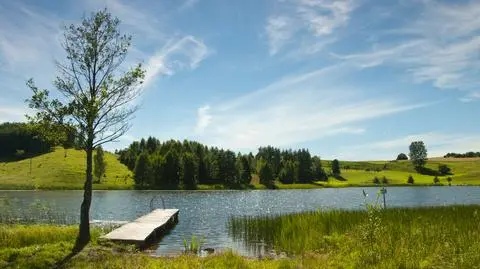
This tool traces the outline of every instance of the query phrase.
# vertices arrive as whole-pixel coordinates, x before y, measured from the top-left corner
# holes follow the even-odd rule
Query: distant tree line
[[[0,158],[12,158],[16,157],[21,158],[45,153],[50,151],[55,146],[62,146],[66,148],[74,147],[79,141],[76,141],[76,137],[74,132],[68,132],[69,129],[64,126],[53,125],[49,126],[41,126],[28,123],[9,122],[0,124]],[[48,132],[44,131],[48,128]]]
[[[476,152],[470,151],[471,152],[462,153],[447,153],[445,156],[444,154],[444,158],[467,158],[480,157],[480,152]]]
[[[1,157],[6,158],[14,157],[19,151],[26,152],[32,154],[36,154],[41,153],[48,152],[52,146],[49,142],[44,140],[39,137],[37,133],[30,129],[23,123],[4,123],[0,125],[0,148],[2,149],[0,152]]]
[[[327,175],[322,167],[320,158],[316,156],[312,157],[307,149],[295,150],[281,150],[272,146],[260,147],[256,156],[251,153],[243,154],[215,147],[210,147],[194,141],[180,141],[172,140],[161,142],[157,138],[150,137],[133,143],[126,149],[117,151],[121,163],[125,164],[134,174],[135,183],[138,188],[153,189],[195,189],[198,184],[222,184],[232,188],[243,188],[248,186],[251,182],[253,174],[257,174],[261,184],[272,187],[276,179],[285,184],[296,183],[306,183],[315,180],[327,180]]]

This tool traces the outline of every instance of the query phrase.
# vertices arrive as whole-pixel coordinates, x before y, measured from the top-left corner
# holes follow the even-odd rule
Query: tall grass
[[[13,225],[0,224],[0,268],[50,268],[68,254],[72,248],[78,231],[78,226],[66,226],[38,224],[21,225],[17,224]],[[103,232],[96,227],[91,230],[92,245],[97,245],[98,239]]]
[[[64,212],[56,210],[53,206],[48,203],[37,200],[27,206],[22,205],[19,200],[15,199],[0,198],[0,224],[64,224],[62,225],[78,223],[78,218],[67,214]]]
[[[65,241],[73,241],[78,231],[77,227],[69,226],[62,227],[49,225],[0,225],[0,249],[5,248],[19,248],[33,245],[55,243]]]
[[[203,243],[204,239],[199,239],[195,236],[192,236],[190,242],[190,243],[186,240],[188,239],[183,239],[184,249],[184,253],[187,254],[200,254],[201,250],[201,247]]]
[[[90,257],[86,255],[80,255],[72,260],[66,267],[68,268],[83,269],[112,268],[132,269],[143,268],[170,269],[177,269],[204,268],[221,269],[225,268],[232,269],[255,269],[259,268],[266,269],[273,269],[277,268],[288,269],[315,268],[322,268],[321,263],[323,260],[317,257],[313,258],[307,257],[303,259],[281,259],[267,260],[247,259],[229,251],[221,254],[212,255],[205,257],[200,257],[196,255],[184,255],[168,258],[154,258],[139,254],[129,255],[116,255],[109,252],[103,252],[95,258]]]
[[[72,225],[65,226],[61,225],[47,225],[43,224],[25,225],[10,225],[0,224],[0,249],[7,248],[21,248],[33,245],[38,245],[65,242],[73,242],[78,234],[78,225]],[[93,243],[101,236],[99,235],[106,233],[97,227],[91,229],[91,236]]]
[[[271,245],[273,249],[295,255],[310,252],[318,252],[332,255],[342,264],[349,264],[353,266],[378,267],[399,267],[412,268],[456,265],[454,267],[466,267],[480,264],[480,206],[453,206],[449,207],[399,208],[380,210],[372,215],[370,211],[321,211],[277,216],[247,217],[231,218],[228,225],[230,233],[234,239],[244,241],[247,245],[262,242]]]

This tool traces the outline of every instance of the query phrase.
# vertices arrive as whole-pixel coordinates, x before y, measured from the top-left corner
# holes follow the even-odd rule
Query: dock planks
[[[140,244],[145,244],[150,239],[157,236],[158,233],[166,229],[169,224],[178,221],[178,209],[156,209],[150,213],[139,218],[132,222],[130,222],[116,229],[104,236],[104,238],[114,241],[119,241]]]

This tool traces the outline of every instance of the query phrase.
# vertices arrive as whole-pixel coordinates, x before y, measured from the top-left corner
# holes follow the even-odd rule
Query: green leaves
[[[340,167],[339,161],[336,159],[335,158],[332,162],[332,174],[335,176],[339,176],[341,172]]]
[[[97,147],[95,156],[94,157],[94,174],[97,179],[98,183],[102,182],[101,181],[101,177],[105,175],[106,168],[106,164],[104,158],[104,152],[102,147],[100,146],[98,147]]]
[[[411,143],[409,147],[410,151],[409,155],[411,160],[415,167],[422,167],[426,164],[427,154],[427,150],[423,141],[416,141]]]
[[[91,148],[116,139],[125,133],[129,127],[128,121],[137,108],[128,104],[140,94],[140,86],[145,76],[145,72],[139,64],[125,72],[118,72],[119,68],[123,63],[131,43],[131,36],[120,32],[118,28],[120,21],[105,10],[93,13],[89,17],[85,17],[79,25],[71,25],[64,27],[64,39],[62,43],[66,53],[66,62],[56,62],[59,73],[54,83],[61,99],[51,98],[49,90],[39,90],[31,78],[26,84],[32,91],[34,95],[27,101],[31,109],[36,109],[36,114],[28,119],[37,122],[50,122],[58,124],[69,124],[77,129],[77,133],[85,135],[84,142],[92,141],[84,145]]]

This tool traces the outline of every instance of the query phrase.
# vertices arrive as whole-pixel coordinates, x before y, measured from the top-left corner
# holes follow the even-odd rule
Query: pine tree
[[[192,153],[187,152],[183,154],[181,162],[181,166],[180,177],[183,184],[184,189],[196,189],[198,180],[198,162],[196,158]]]
[[[319,180],[324,181],[328,179],[328,177],[323,168],[321,163],[321,159],[319,157],[315,156],[312,159],[312,169],[313,177],[315,180]]]
[[[134,172],[134,177],[135,183],[138,187],[143,188],[144,188],[149,185],[149,184],[152,180],[152,173],[150,160],[148,155],[145,151],[138,156],[135,167]]]
[[[297,173],[298,181],[302,183],[308,182],[312,180],[312,175],[311,171],[312,163],[311,156],[308,150],[303,149],[299,151],[298,151],[296,155],[298,163],[298,168]]]
[[[236,163],[236,167],[238,176],[239,183],[248,185],[251,181],[252,176],[251,175],[250,165],[249,161],[248,156],[244,155],[239,155],[237,158]]]
[[[180,179],[180,160],[178,152],[173,148],[169,150],[165,156],[165,171],[164,171],[167,182],[169,188],[174,188],[174,189],[179,187]]]
[[[287,184],[295,183],[297,180],[297,174],[298,164],[294,161],[288,160],[284,162],[283,163],[282,168],[280,171],[279,175],[279,179],[282,183]]]
[[[165,175],[165,168],[166,162],[164,156],[163,156],[157,152],[157,153],[154,154],[150,156],[153,174],[153,186],[156,188],[163,188],[168,187],[168,184],[167,179]]]
[[[106,169],[106,164],[104,158],[104,152],[102,147],[100,146],[98,146],[96,150],[96,154],[94,156],[94,174],[97,180],[97,184],[101,182],[101,177],[104,176]]]
[[[274,178],[273,175],[273,171],[270,164],[266,161],[262,159],[261,159],[257,161],[258,168],[257,166],[258,174],[260,179],[260,183],[268,187],[274,186],[273,185]]]
[[[332,174],[335,176],[339,176],[341,173],[339,161],[336,159],[335,158],[332,162]]]

